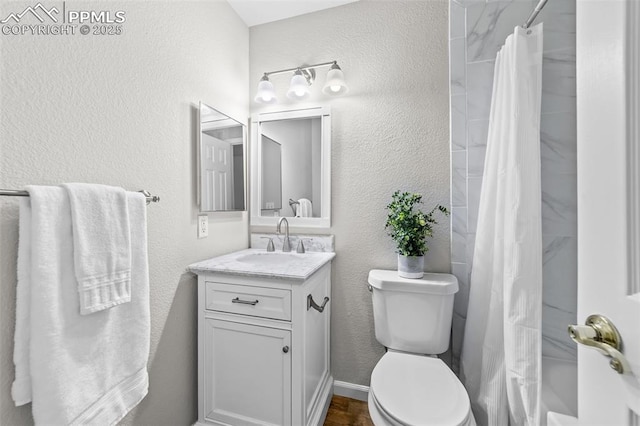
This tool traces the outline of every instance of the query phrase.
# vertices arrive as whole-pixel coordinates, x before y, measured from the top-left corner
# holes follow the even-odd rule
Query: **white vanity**
[[[330,370],[330,325],[331,261],[336,254],[327,252],[285,253],[278,251],[269,253],[262,249],[249,249],[190,265],[189,269],[198,275],[198,425],[276,425],[315,426],[323,423],[332,394],[333,379]]]

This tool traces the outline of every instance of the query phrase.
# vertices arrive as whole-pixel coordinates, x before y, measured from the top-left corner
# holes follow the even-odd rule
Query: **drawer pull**
[[[313,308],[315,309],[319,312],[323,312],[327,303],[330,301],[329,297],[325,297],[321,306],[318,305],[313,299],[312,295],[310,293],[307,297],[307,310],[311,309],[309,308]]]
[[[289,346],[284,346],[282,350],[283,350],[284,353],[288,353],[289,351]]]
[[[255,300],[251,301],[239,299],[239,297],[235,297],[237,298],[232,299],[232,303],[234,303],[245,304],[254,306],[259,303],[259,300]]]

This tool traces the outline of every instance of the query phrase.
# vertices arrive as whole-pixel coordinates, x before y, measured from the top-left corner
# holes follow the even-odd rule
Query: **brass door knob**
[[[585,322],[585,326],[577,325],[568,325],[568,331],[570,336],[576,343],[592,347],[611,359],[609,364],[612,369],[621,374],[631,371],[629,363],[621,352],[622,346],[622,339],[617,329],[614,325],[607,317],[600,315],[590,315]]]

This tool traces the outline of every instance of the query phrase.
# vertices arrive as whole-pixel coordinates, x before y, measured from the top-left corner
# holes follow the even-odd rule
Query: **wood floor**
[[[373,426],[368,410],[367,402],[361,401],[340,396],[334,395],[332,398],[331,402],[324,425],[325,426]]]

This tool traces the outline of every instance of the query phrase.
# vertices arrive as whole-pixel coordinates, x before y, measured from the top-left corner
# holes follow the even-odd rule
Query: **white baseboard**
[[[362,401],[367,401],[368,397],[369,387],[367,386],[345,382],[335,380],[333,390],[335,395],[342,396]]]
[[[333,378],[329,375],[327,375],[317,397],[315,402],[314,402],[312,411],[307,420],[307,425],[315,425],[320,426],[324,424],[332,398],[333,392]]]

